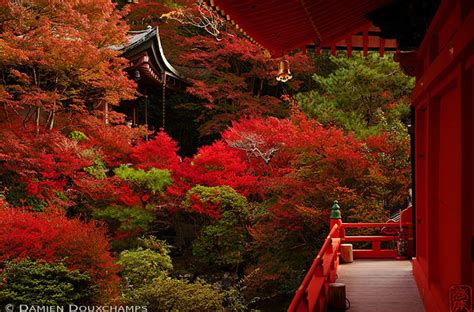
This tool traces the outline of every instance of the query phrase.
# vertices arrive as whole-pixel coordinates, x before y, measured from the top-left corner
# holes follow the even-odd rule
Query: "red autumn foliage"
[[[194,212],[208,216],[212,219],[217,219],[221,218],[221,203],[219,202],[203,201],[198,195],[194,194],[192,194],[189,199],[190,201],[190,205],[188,209],[189,209]]]
[[[138,1],[126,1],[131,3],[126,6],[128,11],[127,15],[127,19],[130,23],[132,28],[136,29],[141,30],[145,28],[149,25],[153,26],[157,26],[161,20],[161,16],[166,13],[176,8],[176,6],[186,5],[189,6],[195,1],[193,0],[175,0],[171,1],[163,0],[142,0]]]
[[[213,186],[226,185],[230,186],[244,195],[254,194],[258,183],[258,178],[246,161],[245,153],[229,147],[225,142],[219,141],[211,145],[200,148],[195,156],[191,159],[187,159],[178,173],[181,179],[187,182],[191,187],[197,184],[209,186]]]
[[[91,202],[91,205],[98,207],[107,206],[116,203],[130,207],[142,204],[139,195],[135,194],[131,188],[123,181],[116,177],[109,177],[105,179],[99,179],[89,176],[85,176],[78,179],[74,180],[75,192],[83,198]],[[95,207],[91,207],[92,210]]]
[[[0,261],[29,258],[35,260],[43,260],[49,262],[58,262],[62,261],[71,269],[75,269],[89,273],[100,286],[104,296],[109,296],[114,294],[118,279],[117,274],[118,268],[109,252],[109,244],[104,230],[92,223],[84,223],[77,219],[70,219],[58,214],[35,214],[28,212],[22,212],[16,209],[8,208],[1,208],[0,213],[0,250],[2,250]]]
[[[25,193],[45,202],[54,209],[74,205],[79,201],[83,207],[98,207],[115,203],[131,206],[141,204],[140,197],[134,193],[126,183],[118,178],[113,176],[96,177],[86,172],[86,168],[93,165],[96,159],[103,159],[107,164],[112,165],[126,162],[132,150],[131,141],[138,136],[139,131],[123,126],[108,126],[98,120],[96,123],[91,120],[96,117],[84,117],[84,125],[80,127],[69,126],[74,129],[83,129],[88,139],[81,141],[71,139],[55,129],[36,134],[35,128],[28,123],[25,127],[20,123],[3,123],[0,135],[3,143],[0,147],[0,160],[2,164],[0,174],[10,174],[18,185],[24,185]],[[58,197],[59,192],[67,197],[62,196]]]
[[[125,35],[128,28],[121,13],[115,8],[115,4],[108,0],[58,1],[47,1],[33,0],[31,1],[0,1],[0,17],[2,21],[0,43],[0,61],[3,84],[0,88],[0,92],[3,96],[0,101],[7,108],[6,112],[13,115],[20,109],[25,108],[29,110],[25,117],[26,122],[35,111],[37,115],[36,125],[42,124],[50,128],[55,126],[57,112],[85,112],[87,108],[102,109],[103,105],[118,105],[120,101],[134,98],[136,84],[128,78],[123,69],[128,62],[119,56],[119,52],[107,47],[120,44],[126,40]]]
[[[282,117],[288,115],[288,109],[278,97],[278,92],[270,94],[270,88],[278,89],[278,84],[275,78],[279,60],[268,58],[262,49],[236,33],[228,32],[221,32],[220,42],[209,36],[194,36],[183,39],[175,43],[182,46],[183,52],[177,62],[183,65],[183,72],[194,78],[192,86],[188,88],[188,92],[203,100],[203,107],[200,119],[203,123],[199,131],[204,135],[222,132],[230,123],[243,117],[271,115]],[[306,56],[298,53],[287,57],[289,62],[299,69],[298,73],[302,78],[306,74],[313,71],[313,62]],[[298,77],[291,81],[290,87],[297,91],[302,81]]]
[[[294,79],[284,86],[275,80],[280,59],[272,59],[266,51],[250,41],[225,23],[225,19],[220,18],[211,12],[205,1],[178,1],[178,5],[171,5],[167,2],[145,0],[139,3],[130,5],[131,12],[127,17],[133,27],[144,29],[147,24],[159,24],[162,42],[170,62],[192,83],[186,91],[196,97],[189,103],[179,103],[181,108],[193,112],[198,111],[197,121],[199,125],[199,131],[202,136],[219,134],[234,120],[249,116],[273,115],[281,117],[287,116],[289,111],[287,105],[280,100],[280,95],[289,91],[299,91],[303,81],[309,80],[314,70],[313,59],[301,53],[295,53],[286,57],[295,70]],[[158,12],[173,11],[169,14],[165,14],[166,20],[159,18]]]
[[[55,192],[67,189],[69,181],[84,174],[81,170],[83,167],[89,165],[90,161],[80,156],[80,149],[77,144],[57,131],[50,131],[38,136],[34,134],[34,129],[28,125],[26,128],[16,124],[10,124],[8,125],[3,125],[2,138],[2,144],[0,147],[0,159],[3,163],[0,173],[14,172],[17,176],[19,182],[25,183],[27,193],[41,199],[50,199],[55,196]]]
[[[163,169],[168,169],[172,170],[176,168],[180,161],[177,155],[178,148],[176,142],[172,140],[172,138],[164,132],[161,131],[156,133],[155,137],[148,142],[144,142],[134,147],[130,156],[130,158],[137,168],[146,169],[154,168]]]
[[[186,169],[180,176],[191,185],[198,184],[209,186],[228,185],[245,195],[255,195],[264,200],[271,200],[273,204],[269,208],[276,226],[280,225],[288,229],[298,229],[309,220],[319,222],[324,215],[309,212],[327,210],[335,199],[339,199],[348,210],[347,216],[358,214],[360,209],[373,209],[373,219],[383,216],[382,207],[374,205],[374,197],[380,201],[388,194],[385,190],[393,188],[392,193],[401,192],[400,188],[407,187],[408,179],[404,176],[400,178],[397,185],[393,187],[387,184],[387,179],[391,179],[389,167],[394,165],[380,156],[382,151],[386,151],[395,160],[393,153],[399,153],[396,148],[391,150],[380,144],[367,149],[376,139],[370,138],[365,142],[334,127],[327,128],[296,111],[290,119],[266,118],[257,118],[241,119],[223,132],[221,140],[209,146],[202,147],[193,159],[184,161]],[[386,139],[379,139],[385,144],[389,144]],[[399,163],[399,168],[407,168]]]
[[[89,139],[86,145],[100,147],[101,155],[102,159],[110,166],[116,166],[125,163],[129,160],[129,156],[132,152],[132,148],[148,131],[143,127],[131,128],[123,124],[111,125],[105,125],[103,121],[95,116],[84,114],[76,115],[76,117],[73,124],[67,124],[63,126],[70,130],[79,130],[86,134]]]

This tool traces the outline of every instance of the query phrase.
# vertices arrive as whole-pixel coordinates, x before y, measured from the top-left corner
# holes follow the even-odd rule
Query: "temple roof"
[[[370,21],[366,18],[366,14],[387,4],[391,0],[351,0],[337,1],[315,0],[287,0],[283,1],[275,0],[258,1],[254,0],[212,0],[212,4],[227,15],[252,38],[273,53],[281,53],[305,46],[318,40],[323,46],[342,40],[350,34],[354,34],[370,27]]]
[[[114,49],[122,52],[122,56],[126,58],[130,61],[130,67],[126,70],[136,79],[144,79],[146,83],[154,85],[163,85],[164,82],[168,88],[178,88],[186,83],[184,78],[178,72],[169,62],[165,56],[161,41],[158,27],[154,28],[150,27],[148,29],[140,31],[131,31],[128,36],[128,45],[111,47]]]
[[[239,0],[207,0],[210,5],[251,39],[270,51],[274,56],[311,45],[323,48],[330,48],[348,46],[355,48],[361,48],[365,51],[369,49],[380,49],[382,55],[384,49],[391,49],[412,50],[417,48],[438,5],[438,0],[400,0],[394,1],[386,0]]]

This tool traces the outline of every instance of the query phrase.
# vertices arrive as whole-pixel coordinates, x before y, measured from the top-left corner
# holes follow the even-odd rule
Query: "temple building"
[[[137,82],[142,97],[137,100],[123,103],[118,110],[126,114],[134,126],[140,124],[149,125],[150,119],[149,114],[150,108],[158,109],[154,106],[160,106],[161,117],[159,121],[155,120],[151,125],[153,129],[166,128],[166,113],[168,109],[166,105],[167,92],[184,92],[187,82],[169,62],[165,56],[158,27],[149,27],[145,30],[139,31],[130,31],[128,38],[128,44],[124,46],[113,47],[114,49],[122,52],[122,56],[129,60],[129,66],[126,70],[129,74],[131,78]],[[158,98],[161,100],[152,102],[149,100],[152,94],[154,99]]]

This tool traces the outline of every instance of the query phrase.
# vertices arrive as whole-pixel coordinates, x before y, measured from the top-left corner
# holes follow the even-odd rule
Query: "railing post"
[[[335,200],[331,209],[330,220],[330,230],[335,226],[333,225],[337,224],[339,228],[339,237],[342,238],[345,236],[345,232],[343,228],[342,227],[342,218],[340,210],[340,207],[337,200]]]

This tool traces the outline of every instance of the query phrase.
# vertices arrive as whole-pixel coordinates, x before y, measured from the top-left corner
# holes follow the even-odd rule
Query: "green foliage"
[[[143,246],[133,250],[129,250],[121,252],[118,263],[122,266],[122,276],[126,282],[123,299],[126,304],[145,305],[152,311],[213,311],[222,310],[222,295],[213,289],[211,286],[200,281],[193,283],[169,278],[168,275],[173,269],[172,261],[169,255],[170,250],[170,246],[164,241],[159,240],[152,236],[139,239],[139,244]]]
[[[168,255],[171,251],[171,247],[166,241],[157,239],[155,236],[146,236],[148,237],[143,237],[138,239],[138,244],[139,242],[140,247],[147,249],[153,250],[165,255]]]
[[[168,253],[169,249],[164,248],[161,252],[149,249],[144,249],[140,247],[138,249],[129,251],[129,249],[120,253],[118,264],[122,265],[122,276],[126,281],[129,289],[136,289],[151,283],[155,278],[165,278],[173,268],[171,258]]]
[[[238,219],[237,220],[228,212],[224,212],[222,218],[213,224],[205,227],[202,231],[201,236],[193,242],[192,250],[194,255],[201,263],[209,265],[216,265],[220,266],[237,265],[243,262],[246,254],[245,244],[248,239],[248,236]]]
[[[127,165],[122,165],[114,170],[115,174],[123,180],[133,184],[139,187],[144,187],[148,189],[154,193],[161,193],[166,187],[170,186],[172,182],[170,170],[164,170],[153,168],[145,172],[143,169],[136,169],[125,166]]]
[[[106,178],[107,167],[100,157],[96,157],[93,161],[93,162],[90,166],[84,167],[84,171],[88,173],[97,179],[101,180]]]
[[[92,213],[95,218],[105,220],[109,225],[112,230],[117,229],[124,231],[131,231],[135,230],[140,229],[144,231],[148,230],[150,225],[154,220],[154,212],[145,208],[137,207],[115,206],[109,206],[104,209],[100,210],[96,210]]]
[[[226,310],[235,311],[247,311],[251,310],[250,306],[261,298],[254,297],[249,301],[244,295],[246,289],[245,282],[247,282],[247,278],[240,279],[240,281],[233,285],[228,289],[222,292],[224,303]]]
[[[33,196],[25,194],[24,188],[12,188],[6,195],[6,200],[12,205],[16,207],[29,207],[29,211],[40,212],[44,211],[47,206],[47,202],[43,199],[39,199]]]
[[[98,288],[92,281],[88,274],[77,271],[71,271],[67,269],[65,265],[61,263],[51,264],[32,261],[28,259],[20,261],[7,262],[4,270],[0,275],[0,293],[0,305],[11,304],[17,305],[22,304],[49,305],[56,305],[60,306],[72,303],[84,305],[94,303],[98,292]]]
[[[185,205],[191,205],[192,198],[198,197],[203,204],[210,203],[220,205],[220,216],[211,223],[203,228],[200,235],[193,243],[192,250],[194,255],[201,264],[212,266],[234,266],[238,265],[244,261],[246,254],[246,243],[249,238],[245,226],[249,215],[247,199],[228,186],[210,187],[200,186],[196,186],[188,192]],[[200,204],[194,203],[194,207]]]
[[[209,187],[198,185],[188,191],[186,195],[186,199],[183,205],[188,208],[192,206],[193,202],[192,198],[197,196],[202,204],[206,203],[217,204],[224,210],[232,211],[234,213],[245,216],[248,214],[248,202],[246,198],[238,193],[231,187],[226,185],[213,187]]]
[[[198,312],[211,311],[223,311],[222,300],[222,295],[215,290],[209,285],[203,282],[199,281],[192,283],[175,279],[155,279],[152,283],[135,291],[128,300],[128,304],[146,305],[150,311],[194,311]]]
[[[402,121],[408,122],[409,104],[409,97],[415,80],[404,75],[400,69],[398,64],[394,62],[387,56],[382,58],[374,54],[370,54],[367,58],[354,57],[350,58],[344,57],[332,57],[328,59],[330,65],[325,66],[323,74],[316,73],[313,77],[317,84],[317,89],[309,92],[299,94],[297,98],[303,110],[308,114],[315,117],[325,125],[334,124],[348,131],[352,131],[363,137],[376,133],[380,131],[395,130],[400,128],[404,129]]]
[[[69,138],[76,141],[86,141],[90,139],[82,132],[77,130],[73,130],[75,131],[71,131],[68,135]]]

